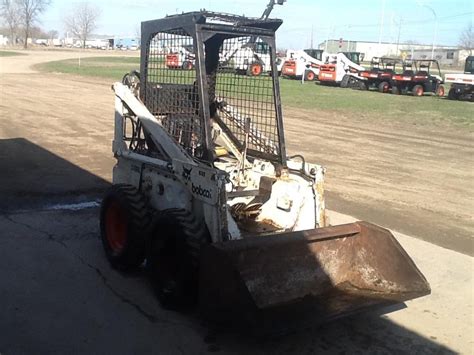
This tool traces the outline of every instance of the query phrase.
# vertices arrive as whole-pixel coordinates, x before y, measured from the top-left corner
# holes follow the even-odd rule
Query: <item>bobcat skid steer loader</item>
[[[117,161],[113,171],[113,185],[104,197],[101,208],[101,236],[106,255],[114,267],[125,270],[144,264],[161,304],[174,309],[196,305],[202,314],[212,321],[238,323],[258,329],[276,330],[278,321],[284,319],[284,327],[323,322],[364,310],[397,304],[431,293],[429,285],[413,262],[389,231],[366,222],[331,227],[326,225],[323,182],[325,170],[322,166],[309,163],[300,154],[289,158],[286,153],[279,84],[275,61],[275,32],[282,22],[274,19],[263,20],[210,12],[192,12],[142,23],[141,70],[125,76],[122,83],[115,83],[115,133],[113,151]],[[273,58],[271,76],[243,76],[221,67],[219,57],[243,38],[255,37],[268,44]],[[164,60],[167,48],[194,46],[195,69],[186,71],[168,68]]]

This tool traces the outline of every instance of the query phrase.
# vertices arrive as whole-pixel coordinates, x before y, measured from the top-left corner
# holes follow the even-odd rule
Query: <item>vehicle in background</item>
[[[270,73],[272,69],[271,59],[269,45],[259,38],[250,38],[244,37],[235,43],[232,43],[224,41],[223,47],[221,51],[219,60],[222,68],[230,68],[241,74],[244,74],[252,76],[258,76],[264,73]]]
[[[171,48],[169,53],[165,57],[166,67],[170,69],[177,69],[192,70],[195,65],[195,56],[192,46],[188,46],[184,45],[179,47]]]
[[[288,50],[281,70],[281,74],[286,77],[291,78],[300,79],[304,76],[304,81],[313,81],[318,79],[320,70],[320,66],[324,64],[329,54],[328,54],[322,50],[314,49],[308,49],[304,50]]]
[[[364,53],[358,52],[338,52],[343,54],[351,61],[359,65],[363,60],[365,56]]]
[[[467,100],[474,101],[474,56],[467,56],[465,63],[464,73],[453,73],[445,74],[445,83],[450,83],[451,85],[450,89],[448,93],[448,98],[452,100]]]
[[[359,75],[360,79],[359,79],[351,75],[348,86],[364,90],[374,88],[383,93],[388,93],[391,88],[391,80],[394,75],[402,70],[402,60],[397,58],[377,57],[373,57],[371,61],[371,69],[360,72]]]
[[[335,55],[329,55],[326,63],[320,67],[319,80],[320,84],[325,85],[336,85],[347,88],[352,77],[355,80],[360,79],[359,73],[366,70],[365,68],[359,64],[360,60],[360,52],[350,52],[345,54],[341,52]],[[353,59],[357,61],[355,63],[345,55],[348,54]]]
[[[122,38],[108,39],[109,45],[109,46],[119,50],[137,50],[140,46],[140,40],[137,38],[129,37],[126,37]]]
[[[443,78],[442,80],[439,64],[437,60],[409,60],[404,62],[404,68],[403,73],[394,75],[392,76],[391,85],[393,94],[405,94],[410,93],[414,96],[422,96],[426,93],[435,94],[442,97],[444,95]]]

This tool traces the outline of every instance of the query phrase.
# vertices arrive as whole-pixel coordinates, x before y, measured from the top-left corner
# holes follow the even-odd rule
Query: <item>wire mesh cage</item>
[[[261,153],[267,156],[278,156],[280,152],[279,137],[272,71],[273,49],[269,44],[256,36],[248,35],[233,35],[217,33],[204,42],[196,43],[194,38],[179,27],[175,29],[154,33],[147,45],[144,67],[144,85],[141,90],[141,96],[146,106],[173,138],[193,156],[201,158],[212,149],[211,137],[204,137],[204,122],[209,118],[216,119],[231,137],[238,148],[247,148],[250,153]],[[206,68],[196,68],[198,60],[196,50],[201,46],[203,50],[201,59]],[[198,88],[202,86],[207,91],[200,94]],[[209,113],[211,117],[203,117]]]
[[[148,46],[146,62],[146,83],[143,95],[145,105],[155,116],[172,137],[192,155],[198,155],[198,148],[202,143],[201,121],[199,115],[199,99],[197,91],[195,65],[195,59],[193,38],[180,30],[156,33]]]
[[[234,137],[238,146],[243,147],[245,143],[248,149],[262,153],[277,155],[279,151],[279,144],[272,75],[272,62],[271,49],[268,44],[254,37],[244,36],[225,39],[221,45],[219,57],[219,65],[215,79],[215,94],[211,91],[220,107],[220,119]]]

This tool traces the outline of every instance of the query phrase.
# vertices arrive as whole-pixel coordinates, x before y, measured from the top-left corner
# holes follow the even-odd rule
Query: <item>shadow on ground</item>
[[[256,338],[240,333],[226,331],[207,325],[195,315],[185,315],[163,310],[154,298],[143,273],[124,275],[110,268],[104,257],[98,236],[98,210],[94,208],[78,211],[24,210],[33,203],[42,206],[51,203],[51,197],[63,195],[88,198],[108,186],[106,181],[24,139],[0,140],[0,163],[5,168],[0,178],[0,193],[3,211],[0,216],[0,289],[0,352],[5,354],[28,353],[111,353],[120,354],[141,353],[192,354],[213,352],[239,354],[248,353],[295,354],[329,353],[350,354],[380,353],[453,354],[451,350],[424,336],[418,334],[385,318],[372,315],[354,316],[311,329],[273,338]]]
[[[16,210],[28,208],[30,209],[42,203],[58,203],[75,201],[79,202],[100,196],[109,183],[103,179],[79,167],[43,148],[23,138],[0,139],[0,165],[2,169],[0,176],[0,210]]]

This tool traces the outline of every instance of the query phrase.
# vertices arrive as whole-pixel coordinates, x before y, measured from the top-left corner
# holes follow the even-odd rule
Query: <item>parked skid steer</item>
[[[211,320],[245,324],[260,329],[275,330],[279,319],[295,319],[281,323],[288,327],[302,321],[312,324],[326,321],[366,309],[396,304],[431,293],[427,281],[389,231],[365,222],[330,227],[326,222],[323,184],[325,169],[319,165],[308,163],[302,155],[287,156],[285,144],[279,85],[275,61],[275,32],[283,22],[273,19],[264,20],[209,12],[193,12],[142,23],[141,69],[124,77],[123,83],[115,83],[115,131],[113,149],[117,162],[113,171],[113,185],[104,198],[101,208],[101,236],[106,255],[113,266],[124,271],[144,264],[163,307],[178,309],[196,304],[204,316]],[[220,57],[238,42],[253,37],[268,44],[272,60],[271,76],[242,76],[221,66]],[[167,67],[164,58],[167,48],[194,46],[195,70],[181,70]]]

